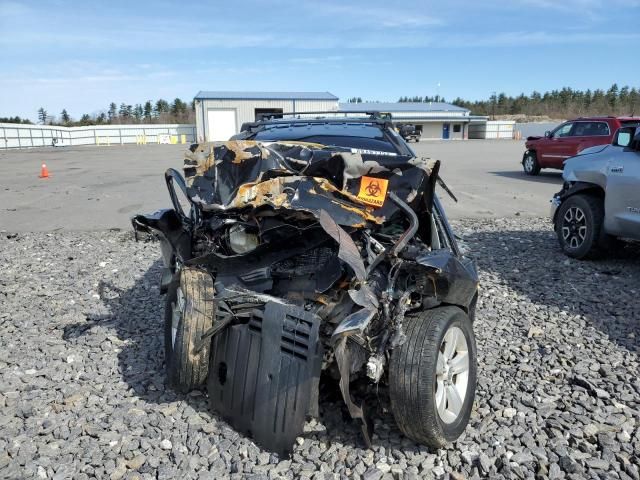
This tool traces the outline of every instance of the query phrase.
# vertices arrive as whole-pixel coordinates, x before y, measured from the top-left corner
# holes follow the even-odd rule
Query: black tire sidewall
[[[471,320],[461,308],[453,306],[443,306],[409,315],[405,319],[406,342],[392,351],[389,373],[391,408],[399,428],[406,435],[416,441],[435,448],[441,448],[459,437],[467,426],[474,402],[477,377],[477,359],[475,339]],[[437,380],[437,360],[441,343],[447,331],[454,326],[460,328],[466,338],[469,354],[469,375],[467,389],[461,412],[458,418],[450,424],[443,422],[438,414],[435,396]]]
[[[443,436],[448,442],[453,441],[461,435],[467,426],[470,416],[475,398],[475,387],[477,378],[476,353],[476,348],[475,341],[470,320],[463,311],[458,309],[455,315],[452,315],[444,325],[439,328],[439,337],[438,345],[440,345],[447,331],[453,327],[458,327],[464,333],[469,352],[469,375],[466,394],[461,413],[457,420],[449,424],[445,423],[440,419],[435,402],[436,380],[436,376],[434,373],[433,391],[434,393],[432,406]],[[435,372],[438,351],[433,356],[433,367]]]
[[[600,212],[595,212],[590,202],[582,195],[574,195],[565,200],[561,205],[557,213],[555,229],[559,243],[564,253],[573,258],[584,258],[590,255],[595,249],[598,243],[599,229],[595,226],[600,223],[603,219],[596,219],[596,215],[600,215]],[[573,207],[577,207],[581,209],[585,215],[586,219],[587,234],[584,241],[579,247],[575,248],[570,247],[565,241],[562,234],[562,228],[566,211]],[[598,199],[593,200],[598,202]]]

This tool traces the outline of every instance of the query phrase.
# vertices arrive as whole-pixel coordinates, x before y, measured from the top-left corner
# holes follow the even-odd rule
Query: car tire
[[[531,176],[535,176],[539,174],[541,169],[537,159],[537,154],[534,152],[527,152],[524,156],[522,161],[523,169],[525,174]]]
[[[182,393],[187,393],[202,386],[206,381],[208,370],[210,342],[206,343],[201,349],[197,350],[198,343],[203,334],[212,326],[214,317],[214,289],[212,276],[206,272],[192,268],[183,268],[176,276],[169,286],[165,304],[165,361],[168,383],[174,389]]]
[[[592,195],[578,194],[565,199],[559,207],[555,220],[555,230],[560,246],[566,255],[576,259],[595,258],[606,248],[609,237],[603,232],[604,212],[604,203],[602,199]]]
[[[406,341],[392,350],[389,369],[389,391],[392,411],[399,429],[408,437],[418,442],[434,448],[441,448],[459,437],[467,426],[474,400],[477,372],[475,340],[471,320],[461,308],[448,306],[425,311],[407,317],[405,325]]]

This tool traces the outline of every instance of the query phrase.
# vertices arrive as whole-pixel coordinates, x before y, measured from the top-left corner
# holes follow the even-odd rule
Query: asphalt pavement
[[[170,205],[163,174],[168,167],[182,168],[184,145],[53,147],[33,149],[0,151],[0,229],[11,232],[38,231],[92,231],[116,228],[128,229],[131,215],[140,212],[150,212]],[[418,155],[439,159],[443,162],[441,176],[459,200],[456,204],[441,189],[439,193],[450,218],[507,218],[517,216],[539,217],[547,215],[552,194],[560,189],[562,181],[559,171],[545,171],[538,177],[525,177],[519,164],[524,148],[523,141],[472,140],[468,141],[425,141],[412,145]],[[51,178],[39,179],[41,163],[46,163]]]

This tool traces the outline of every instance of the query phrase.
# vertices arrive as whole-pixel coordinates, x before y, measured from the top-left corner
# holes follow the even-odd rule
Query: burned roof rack
[[[355,122],[374,122],[385,125],[391,124],[391,113],[368,110],[356,111],[331,110],[327,111],[311,111],[299,112],[269,113],[259,114],[259,119],[254,122],[244,122],[241,127],[241,132],[248,131],[254,131],[259,128],[270,122],[294,122],[298,123],[309,122],[343,121]],[[292,118],[283,118],[285,117],[294,117]]]
[[[285,116],[293,116],[299,118],[304,118],[300,115],[325,115],[329,114],[333,115],[338,114],[342,114],[346,117],[351,114],[359,114],[367,116],[372,119],[391,119],[391,113],[387,112],[383,112],[369,109],[367,110],[337,110],[315,111],[290,112],[280,113],[266,113],[260,114],[261,120],[277,119],[282,118]],[[328,118],[326,117],[316,117],[319,118]]]

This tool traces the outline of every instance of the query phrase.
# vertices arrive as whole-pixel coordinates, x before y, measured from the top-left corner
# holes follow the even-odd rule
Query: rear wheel
[[[168,382],[171,386],[182,393],[186,393],[203,385],[207,379],[210,346],[210,342],[205,343],[198,351],[201,336],[212,326],[214,315],[213,299],[214,295],[213,278],[206,272],[191,268],[183,268],[176,279],[171,284],[168,289],[165,307],[165,360]]]
[[[527,152],[524,157],[522,163],[525,174],[532,176],[539,175],[541,168],[538,162],[536,152]]]
[[[559,243],[564,252],[571,257],[580,259],[597,256],[606,245],[608,238],[603,232],[604,212],[603,200],[595,196],[580,194],[567,198],[561,205],[556,215],[555,228]]]
[[[440,448],[458,438],[467,426],[474,400],[476,381],[476,347],[471,321],[465,312],[458,307],[448,306],[425,311],[406,319],[406,342],[392,351],[389,373],[391,407],[398,426],[403,433],[414,440],[432,447]]]

